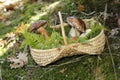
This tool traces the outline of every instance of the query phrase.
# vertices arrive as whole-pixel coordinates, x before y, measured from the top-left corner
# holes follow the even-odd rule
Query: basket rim
[[[56,49],[64,47],[70,45],[79,44],[83,44],[78,42],[77,43],[73,43],[66,45],[62,45],[61,47],[57,47],[48,49],[39,49],[31,48],[30,46],[31,51],[32,50],[44,51],[48,50],[46,51],[56,50]],[[103,28],[100,33],[95,37],[88,40],[88,42],[93,41],[97,38],[102,34],[104,33],[104,32]]]

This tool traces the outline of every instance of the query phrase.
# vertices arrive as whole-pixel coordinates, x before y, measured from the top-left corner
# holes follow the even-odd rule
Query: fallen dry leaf
[[[16,68],[23,67],[24,66],[24,62],[19,59],[13,59],[10,61],[15,63],[10,64],[11,70],[12,68]]]
[[[84,5],[83,5],[76,0],[74,2],[77,6],[78,10],[81,12],[85,10],[85,9]]]
[[[18,59],[22,60],[26,65],[28,63],[28,59],[27,55],[21,52],[20,52],[17,57],[18,57]]]
[[[3,0],[5,1],[1,0],[3,1],[0,0],[0,10],[2,11],[6,11],[15,10],[21,7],[24,3],[24,1],[22,0]]]
[[[8,33],[5,35],[5,36],[9,38],[11,38],[15,37],[15,34],[12,32]]]
[[[81,12],[85,10],[85,9],[84,5],[78,4],[78,10]]]
[[[120,28],[115,28],[111,30],[109,37],[113,38],[120,33]]]
[[[60,70],[60,74],[61,72],[62,74],[68,69],[66,68],[62,68],[64,69]]]
[[[12,56],[8,58],[8,61],[12,63],[10,65],[11,69],[13,68],[17,68],[22,67],[28,63],[28,59],[27,55],[21,52],[17,55],[17,58],[16,56]]]

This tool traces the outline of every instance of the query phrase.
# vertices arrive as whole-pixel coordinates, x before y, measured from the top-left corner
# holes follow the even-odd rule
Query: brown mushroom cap
[[[75,28],[80,32],[85,32],[86,28],[86,26],[84,22],[84,20],[83,22],[80,18],[74,17],[67,17],[67,21],[69,25]]]
[[[31,25],[30,29],[28,30],[31,32],[34,30],[36,30],[41,27],[46,26],[44,25],[48,22],[45,20],[41,20],[32,24]]]

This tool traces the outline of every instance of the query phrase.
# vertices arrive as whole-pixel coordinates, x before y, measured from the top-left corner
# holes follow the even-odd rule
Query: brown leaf
[[[78,10],[81,12],[83,12],[85,9],[84,5],[78,4]]]
[[[15,3],[14,4],[10,4],[5,6],[5,7],[7,11],[12,10],[14,11],[18,8],[16,6],[18,5]]]
[[[62,68],[64,69],[60,70],[60,74],[61,72],[62,74],[68,69],[66,68]]]
[[[84,5],[83,5],[76,0],[73,2],[75,3],[77,7],[80,12],[84,11],[85,9]]]

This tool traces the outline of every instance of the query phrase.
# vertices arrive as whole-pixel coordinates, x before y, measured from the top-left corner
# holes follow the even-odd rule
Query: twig
[[[66,62],[58,65],[53,65],[49,67],[58,67],[68,64],[74,63],[78,61],[82,58],[87,56],[89,55],[83,55],[85,56],[81,56],[72,60]]]
[[[90,13],[80,12],[83,14],[87,16],[93,15],[96,11],[94,11]]]
[[[47,73],[53,70],[55,68],[52,68],[42,74],[40,77],[40,79]]]
[[[61,28],[61,25],[59,23],[58,25],[52,26],[50,26],[50,28],[57,29]],[[67,26],[69,25],[67,23],[63,23],[64,27]]]
[[[81,57],[81,56],[72,60],[66,62],[58,65],[53,65],[49,67],[50,69],[42,74],[40,77],[41,78],[47,73],[53,70],[58,67],[72,63],[79,61],[80,59],[89,55],[85,55],[83,56]]]
[[[120,55],[118,54],[112,54],[112,56],[115,56],[120,57]],[[104,56],[108,56],[110,54],[100,54]]]
[[[106,2],[104,13],[104,21],[106,21],[107,17],[107,4]]]
[[[65,34],[64,26],[61,13],[60,10],[58,13],[61,25],[62,34],[64,41],[65,45],[67,45],[67,40]]]
[[[112,66],[113,64],[113,68],[115,75],[114,73],[115,79],[116,80],[117,80],[117,73],[116,72],[114,60],[112,54],[109,44],[107,37],[106,36],[106,41],[108,49],[109,49],[109,53],[111,58]]]

